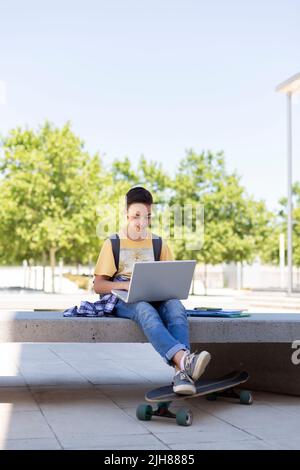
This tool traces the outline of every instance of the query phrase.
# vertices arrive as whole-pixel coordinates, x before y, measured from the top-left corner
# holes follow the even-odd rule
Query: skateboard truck
[[[163,402],[157,404],[157,409],[153,410],[152,406],[144,404],[139,405],[136,411],[136,415],[139,420],[147,421],[152,419],[152,416],[156,416],[166,418],[176,419],[177,425],[187,426],[191,426],[193,419],[193,415],[191,410],[187,408],[180,408],[176,413],[176,414],[170,411],[169,408],[172,402]]]

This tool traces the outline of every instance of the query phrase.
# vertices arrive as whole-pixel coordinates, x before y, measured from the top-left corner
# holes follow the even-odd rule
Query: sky
[[[277,85],[300,70],[300,0],[254,0],[248,2],[237,0],[138,0],[50,0],[0,0],[0,92],[0,134],[16,126],[38,127],[47,119],[59,126],[70,120],[74,130],[86,143],[87,149],[93,153],[99,151],[107,164],[118,158],[129,157],[135,165],[142,154],[149,160],[159,161],[166,170],[173,174],[188,149],[224,151],[228,171],[237,171],[246,190],[257,199],[264,199],[270,209],[275,209],[279,198],[287,194],[286,147],[286,95],[274,92]],[[295,96],[293,102],[293,181],[300,180],[300,96]]]

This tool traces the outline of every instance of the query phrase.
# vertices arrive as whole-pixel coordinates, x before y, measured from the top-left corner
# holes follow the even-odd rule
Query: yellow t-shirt
[[[95,275],[106,275],[112,277],[115,275],[122,275],[126,276],[130,279],[132,273],[134,261],[154,261],[154,255],[153,251],[152,238],[148,237],[143,240],[136,241],[126,238],[120,238],[120,244],[119,267],[118,272],[116,269],[111,242],[108,238],[103,243],[96,265],[94,272]],[[165,241],[163,239],[161,252],[160,261],[174,261],[174,256],[172,251]]]

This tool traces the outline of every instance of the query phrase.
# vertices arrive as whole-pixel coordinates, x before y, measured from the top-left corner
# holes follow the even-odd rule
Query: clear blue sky
[[[249,193],[266,200],[270,208],[274,208],[279,197],[286,194],[285,96],[274,92],[277,83],[300,71],[300,2],[296,0],[253,0],[249,2],[237,0],[84,0],[42,0],[2,0],[0,4],[0,77],[7,85],[7,103],[0,107],[0,133],[18,125],[38,126],[46,118],[59,125],[70,119],[74,129],[85,141],[90,151],[99,150],[107,162],[128,155],[135,163],[142,153],[149,159],[162,161],[164,168],[174,171],[178,162],[190,147],[199,152],[203,149],[224,150],[228,169],[238,171]],[[294,108],[294,180],[300,180],[300,99],[296,97]]]

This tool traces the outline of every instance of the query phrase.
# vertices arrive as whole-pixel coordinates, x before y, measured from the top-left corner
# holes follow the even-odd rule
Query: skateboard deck
[[[245,390],[236,390],[235,388],[246,382],[249,378],[249,374],[245,371],[236,371],[221,377],[213,379],[200,379],[195,383],[196,389],[196,393],[192,395],[182,395],[174,393],[172,385],[165,386],[154,389],[146,393],[145,398],[148,403],[157,404],[157,409],[153,410],[151,405],[140,405],[137,409],[137,417],[141,420],[150,420],[152,416],[156,416],[176,419],[177,424],[187,426],[192,425],[192,411],[186,408],[182,408],[175,414],[169,410],[171,403],[176,401],[190,399],[207,395],[207,399],[215,400],[219,397],[224,397],[238,399],[240,403],[250,405],[253,401],[251,393]]]
[[[247,381],[249,377],[248,373],[244,371],[245,372],[234,372],[219,378],[213,379],[200,379],[195,383],[196,389],[196,394],[190,395],[182,395],[174,393],[172,385],[170,385],[154,389],[146,393],[145,399],[150,402],[173,401],[183,399],[194,398],[199,396],[203,396],[215,392],[222,391],[226,389],[234,387]]]

